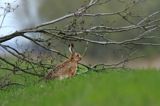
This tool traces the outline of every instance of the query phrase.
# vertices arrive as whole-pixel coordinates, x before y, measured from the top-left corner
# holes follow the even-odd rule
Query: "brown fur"
[[[81,59],[81,55],[79,53],[73,52],[72,53],[69,59],[58,65],[57,65],[55,69],[51,71],[46,75],[45,79],[49,80],[50,79],[56,79],[54,78],[62,79],[71,77],[75,75],[76,73],[78,63]]]

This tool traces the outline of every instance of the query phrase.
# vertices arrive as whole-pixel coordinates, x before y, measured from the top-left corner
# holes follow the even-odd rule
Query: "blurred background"
[[[4,19],[0,33],[1,36],[11,33],[17,30],[20,30],[36,26],[40,24],[60,17],[73,12],[88,2],[87,0],[3,0],[0,4],[2,8],[7,2],[11,3],[13,7],[19,6],[15,11],[10,13],[5,16],[5,18],[1,14],[0,23]],[[98,64],[102,63],[111,64],[121,60],[127,55],[133,52],[133,55],[147,55],[143,58],[138,59],[127,63],[127,67],[142,68],[160,68],[160,47],[156,46],[148,46],[126,47],[111,45],[99,45],[89,44],[86,54],[82,61],[86,64]],[[146,16],[158,10],[159,10],[160,2],[159,0],[152,0],[154,1],[148,0],[110,0],[109,2],[103,5],[98,5],[88,10],[91,13],[102,12],[106,12],[110,13],[115,12],[122,10],[128,6],[135,3],[135,5],[129,10],[127,18],[133,24],[144,18]],[[110,15],[112,16],[102,17],[89,18],[81,17],[77,22],[79,26],[75,27],[80,27],[87,28],[91,26],[100,25],[104,25],[112,27],[120,27],[129,25],[129,23],[123,19],[118,15]],[[23,38],[18,37],[4,43],[6,44],[19,49],[25,51],[26,47],[31,49],[35,49],[35,53],[41,51],[46,55],[49,54],[31,42]],[[142,31],[138,29],[139,30],[134,30],[117,33],[105,33],[108,39],[112,39],[118,41],[120,41],[134,37]],[[68,42],[61,40],[54,39],[51,43],[51,47],[56,49],[69,55],[68,48]],[[58,23],[48,27],[49,28],[55,28],[62,29],[68,25],[72,24],[74,19],[72,18],[64,22],[64,21]],[[85,43],[78,42],[74,42],[76,51],[82,54],[86,46]],[[103,39],[99,36],[94,36],[89,35],[90,38],[100,40]],[[159,29],[150,34],[159,36]],[[160,39],[155,39],[151,42],[159,43]],[[3,15],[3,10],[0,11]],[[36,37],[41,36],[37,34]],[[33,36],[30,33],[29,36]],[[0,54],[3,54],[2,50]],[[121,15],[126,15],[125,13]],[[104,1],[106,0],[101,0]]]

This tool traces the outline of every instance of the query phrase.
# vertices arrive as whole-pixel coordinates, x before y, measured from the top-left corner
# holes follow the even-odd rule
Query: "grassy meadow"
[[[35,84],[31,82],[31,83],[24,87],[12,87],[6,90],[1,90],[0,93],[0,106],[160,106],[160,71],[156,70],[131,70],[125,71],[118,69],[120,70],[111,70],[103,72],[89,72],[85,74],[78,75],[73,78],[69,79],[61,80],[57,80],[37,83]]]

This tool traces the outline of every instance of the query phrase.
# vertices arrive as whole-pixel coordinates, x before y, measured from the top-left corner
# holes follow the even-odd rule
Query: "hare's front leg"
[[[74,70],[71,70],[70,75],[70,77],[72,77],[76,75],[76,69],[72,69]]]

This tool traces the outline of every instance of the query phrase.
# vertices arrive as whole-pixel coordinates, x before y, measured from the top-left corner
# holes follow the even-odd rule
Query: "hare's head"
[[[74,46],[75,45],[71,44],[69,46],[69,50],[71,53],[70,59],[73,61],[79,62],[81,60],[82,56],[78,53],[77,53],[73,50]]]
[[[71,58],[70,56],[71,60],[78,62],[80,61],[82,57],[81,56],[79,53],[75,53],[71,54]]]

